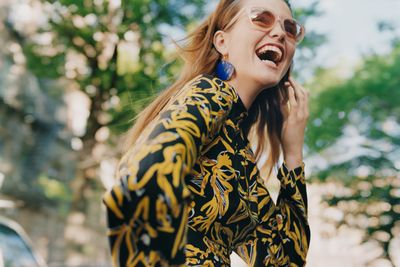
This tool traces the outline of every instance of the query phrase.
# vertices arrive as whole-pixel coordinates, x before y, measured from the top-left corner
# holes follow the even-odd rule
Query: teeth
[[[269,45],[265,45],[267,46],[262,47],[258,52],[259,55],[264,53],[268,51],[273,51],[277,53],[276,63],[277,62],[279,62],[281,60],[282,56],[282,52],[278,47]]]

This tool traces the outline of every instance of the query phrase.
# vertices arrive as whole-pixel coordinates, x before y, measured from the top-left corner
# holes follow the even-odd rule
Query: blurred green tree
[[[6,178],[4,183],[0,185],[2,193],[24,201],[32,207],[39,208],[45,201],[49,206],[63,202],[68,202],[69,189],[65,183],[74,172],[75,164],[70,161],[61,161],[57,160],[60,154],[69,159],[72,153],[69,144],[69,134],[60,134],[65,126],[59,115],[64,106],[62,99],[63,91],[55,82],[35,77],[24,67],[25,58],[20,45],[24,43],[24,39],[6,18],[12,7],[1,4],[0,9],[0,40],[3,45],[0,49],[0,163],[0,175]],[[52,190],[48,187],[48,180],[52,180],[51,184]],[[59,194],[53,194],[56,187]]]
[[[342,80],[332,75],[333,70],[320,70],[309,88],[318,88],[318,92],[312,100],[310,123],[307,129],[306,141],[309,154],[316,154],[320,156],[319,160],[325,162],[325,167],[316,171],[313,178],[322,182],[333,181],[340,182],[343,190],[327,195],[326,199],[329,204],[340,208],[343,212],[343,217],[339,223],[349,225],[366,231],[364,241],[373,241],[380,245],[383,253],[380,257],[388,260],[394,265],[393,256],[390,252],[390,244],[400,233],[400,178],[399,174],[400,166],[400,107],[398,103],[400,98],[400,41],[395,38],[393,49],[389,54],[381,55],[372,55],[365,58],[361,66],[357,69],[352,77]]]
[[[96,183],[97,168],[100,162],[93,156],[99,137],[99,130],[108,135],[110,126],[118,132],[126,129],[135,114],[162,88],[166,86],[175,70],[165,63],[171,61],[171,52],[165,45],[168,35],[183,29],[190,23],[203,16],[203,0],[178,1],[102,1],[79,1],[59,0],[59,1],[42,1],[43,14],[48,17],[47,22],[40,27],[37,33],[31,36],[24,36],[24,32],[18,32],[23,48],[29,70],[38,77],[49,79],[59,79],[66,80],[84,93],[90,101],[86,130],[75,142],[82,144],[78,152],[78,171],[75,183],[73,204],[79,209],[85,210],[84,194],[86,189],[93,187]]]

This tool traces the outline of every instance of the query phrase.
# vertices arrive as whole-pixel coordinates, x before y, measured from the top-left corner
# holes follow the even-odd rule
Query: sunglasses
[[[253,7],[249,9],[243,9],[242,11],[238,12],[236,16],[226,25],[225,29],[227,29],[233,25],[238,19],[242,14],[243,11],[247,11],[251,22],[256,28],[264,31],[269,30],[273,28],[278,21],[288,37],[293,40],[298,44],[303,40],[305,33],[305,27],[293,19],[289,19],[289,18],[282,20],[271,11],[267,9],[259,7]]]

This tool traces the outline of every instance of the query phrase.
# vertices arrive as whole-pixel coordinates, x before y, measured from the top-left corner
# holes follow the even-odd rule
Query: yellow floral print
[[[102,197],[107,210],[108,234],[114,266],[230,266],[230,255],[234,250],[251,266],[304,266],[310,240],[310,231],[307,218],[307,195],[303,164],[289,171],[284,161],[278,170],[277,176],[282,185],[276,205],[272,199],[261,178],[249,141],[243,134],[241,124],[247,117],[248,113],[238,94],[229,84],[210,75],[203,74],[190,81],[181,91],[144,130],[134,146],[122,157],[117,173],[116,184]]]

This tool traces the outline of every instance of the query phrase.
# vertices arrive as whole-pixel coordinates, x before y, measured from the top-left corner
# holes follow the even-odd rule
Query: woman
[[[304,266],[310,239],[310,233],[307,217],[307,200],[302,151],[305,127],[308,116],[308,93],[289,76],[290,68],[297,43],[303,38],[304,28],[294,21],[288,4],[282,0],[222,0],[209,18],[188,37],[189,42],[182,51],[186,64],[178,81],[162,94],[142,113],[129,135],[130,142],[118,168],[118,182],[103,198],[108,214],[109,237],[114,266],[230,266],[230,253],[235,251],[251,266]],[[281,187],[276,205],[271,199],[256,164],[263,152],[270,153],[266,164],[270,169],[278,163],[281,147],[284,160],[277,173]],[[252,152],[249,138],[252,136],[257,145],[256,154]]]

